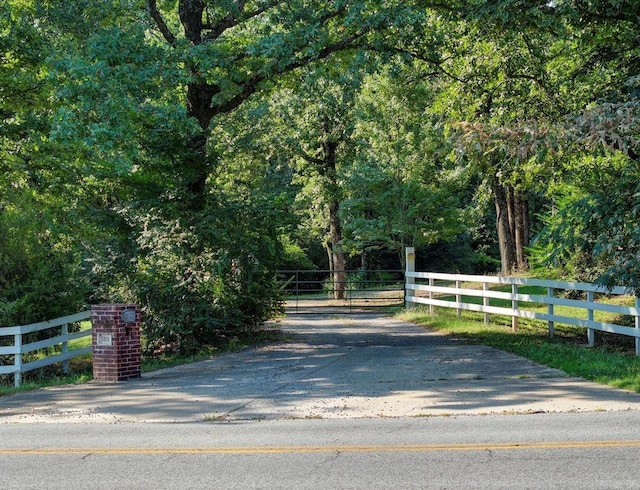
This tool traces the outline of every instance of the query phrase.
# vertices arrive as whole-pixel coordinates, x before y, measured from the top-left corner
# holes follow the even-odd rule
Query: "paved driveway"
[[[146,422],[228,421],[254,419],[311,418],[416,417],[429,416],[591,411],[640,409],[640,395],[568,377],[559,371],[538,365],[526,359],[483,346],[469,345],[398,320],[378,315],[328,316],[293,315],[282,322],[282,329],[288,334],[289,342],[221,356],[205,361],[144,374],[142,379],[119,383],[89,383],[84,385],[57,387],[0,398],[0,422]]]

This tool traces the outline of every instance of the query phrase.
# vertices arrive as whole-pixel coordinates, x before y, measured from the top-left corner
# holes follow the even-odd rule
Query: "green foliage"
[[[128,212],[127,217],[132,234],[137,237],[135,250],[120,251],[131,259],[120,262],[120,270],[102,262],[96,269],[99,278],[107,285],[102,294],[112,301],[132,301],[140,304],[143,312],[143,329],[146,355],[153,356],[168,351],[186,354],[200,350],[205,346],[224,344],[235,335],[257,330],[263,322],[279,311],[280,301],[275,279],[275,271],[279,249],[275,230],[280,211],[275,208],[268,212],[257,202],[219,202],[215,206],[186,222],[174,210],[158,207],[143,214],[138,210]]]
[[[282,255],[278,262],[279,265],[279,269],[286,270],[311,270],[317,268],[300,245],[292,242],[291,238],[287,236],[283,236],[281,239],[283,247]]]
[[[432,102],[431,86],[427,83],[411,82],[412,66],[393,67],[367,79],[357,99],[358,120],[355,135],[357,143],[357,158],[347,170],[344,212],[349,247],[357,252],[366,249],[387,249],[396,252],[401,267],[405,246],[419,247],[455,237],[463,228],[457,195],[464,179],[446,166],[447,146],[440,119],[423,108]]]
[[[41,321],[77,312],[87,304],[89,288],[84,276],[79,250],[72,238],[71,231],[64,222],[69,212],[68,201],[59,193],[68,183],[55,158],[48,153],[50,149],[47,137],[50,120],[50,99],[52,87],[46,62],[49,47],[47,38],[37,26],[36,9],[30,1],[5,3],[0,6],[0,274],[0,327]]]
[[[538,239],[535,256],[541,264],[560,267],[576,279],[591,281],[597,280],[608,286],[624,285],[640,293],[640,283],[637,272],[640,268],[640,237],[638,230],[638,221],[640,217],[640,169],[637,163],[620,154],[616,154],[595,158],[586,157],[576,171],[579,187],[564,187],[565,195],[555,200],[559,210],[547,215],[547,225]]]
[[[27,324],[47,320],[74,313],[86,307],[88,292],[88,284],[83,278],[83,272],[79,258],[66,239],[52,230],[48,221],[52,217],[45,212],[38,211],[34,204],[24,200],[20,207],[6,206],[0,212],[0,327]]]
[[[279,308],[273,272],[282,265],[301,267],[325,263],[329,210],[342,221],[345,239],[331,238],[352,253],[395,250],[400,258],[406,245],[422,247],[439,266],[475,270],[491,266],[487,234],[478,232],[482,216],[461,212],[472,201],[470,187],[494,177],[504,186],[548,200],[548,226],[533,254],[582,278],[602,275],[606,283],[620,282],[639,289],[637,153],[638,85],[637,5],[615,1],[527,3],[518,0],[389,3],[377,0],[317,2],[152,1],[112,0],[102,2],[13,0],[0,4],[0,288],[2,325],[67,313],[90,300],[141,302],[149,351],[170,348],[186,353],[257,325]],[[575,149],[597,157],[604,147],[630,157],[578,169]],[[468,148],[453,165],[451,129],[461,130],[466,120]]]

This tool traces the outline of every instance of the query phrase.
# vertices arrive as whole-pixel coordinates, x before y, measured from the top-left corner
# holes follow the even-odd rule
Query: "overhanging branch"
[[[205,42],[214,40],[221,36],[226,30],[234,27],[248,20],[259,16],[282,3],[282,0],[274,0],[249,12],[245,12],[245,5],[246,1],[242,0],[238,0],[235,11],[230,13],[219,21],[212,24],[204,24],[203,29],[209,31],[203,39]]]
[[[164,39],[174,48],[176,44],[176,38],[167,25],[157,7],[157,0],[148,0],[148,7],[150,15],[158,27]]]

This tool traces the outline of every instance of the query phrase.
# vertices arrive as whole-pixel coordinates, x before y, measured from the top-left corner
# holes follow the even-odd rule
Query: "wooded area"
[[[186,353],[258,327],[280,307],[277,269],[332,268],[338,276],[343,269],[403,268],[405,246],[416,247],[421,270],[470,273],[531,271],[549,277],[640,288],[640,2],[620,0],[461,0],[441,1],[123,0],[89,1],[1,0],[0,15],[0,326],[30,323],[78,311],[91,302],[140,303],[149,354],[169,346]]]

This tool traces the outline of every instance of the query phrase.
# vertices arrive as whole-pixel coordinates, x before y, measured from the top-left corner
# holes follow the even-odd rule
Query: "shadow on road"
[[[145,374],[142,379],[118,384],[90,383],[86,385],[54,388],[0,398],[0,421],[15,422],[26,421],[224,421],[283,418],[339,418],[424,416],[639,409],[640,395],[567,377],[560,371],[538,365],[526,359],[483,346],[468,344],[380,314],[362,314],[345,316],[311,315],[290,315],[280,323],[290,341],[217,357],[210,360]]]

